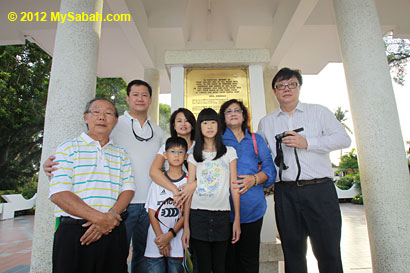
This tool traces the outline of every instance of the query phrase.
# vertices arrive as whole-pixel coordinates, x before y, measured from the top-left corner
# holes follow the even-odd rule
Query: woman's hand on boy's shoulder
[[[181,208],[186,201],[190,200],[190,199],[192,196],[196,189],[197,184],[196,181],[192,183],[187,183],[178,187],[179,191],[174,197],[176,207]]]

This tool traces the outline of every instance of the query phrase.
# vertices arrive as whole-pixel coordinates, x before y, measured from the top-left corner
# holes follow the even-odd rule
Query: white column
[[[372,256],[373,272],[381,273],[402,272],[408,272],[410,265],[410,182],[397,110],[379,22],[374,0],[333,0],[340,43],[347,83],[357,146],[362,187]]]
[[[174,65],[176,66],[171,66],[170,71],[171,77],[170,75],[171,85],[171,113],[181,107],[184,107],[184,67],[181,65]]]
[[[152,121],[158,125],[159,125],[159,104],[160,82],[160,78],[159,71],[156,69],[152,69],[148,68],[144,70],[144,80],[149,83],[152,89],[152,102],[150,106],[149,111],[148,113]]]
[[[82,118],[86,102],[95,96],[96,75],[98,58],[98,52],[101,27],[101,22],[66,22],[58,24],[55,43],[47,103],[41,162],[45,161],[48,156],[55,153],[57,145],[63,141],[76,136],[87,129]],[[54,207],[48,199],[48,181],[43,172],[40,171],[34,228],[31,263],[31,272],[51,272],[52,245],[55,225],[55,219],[53,213]],[[77,13],[85,12],[89,14],[97,12],[102,13],[103,0],[61,0],[60,13],[72,12]]]
[[[274,206],[273,195],[271,195],[266,197],[267,205],[267,210],[264,216],[261,234],[260,257],[260,264],[259,269],[261,273],[269,272],[274,273],[278,272],[278,261],[283,260],[283,256],[280,242],[276,238],[276,225],[274,213]],[[256,131],[259,122],[266,114],[264,79],[264,72],[262,64],[251,64],[249,67],[249,75],[251,99],[252,121],[253,130]]]
[[[249,67],[249,72],[250,94],[251,99],[252,121],[252,127],[255,132],[256,130],[260,119],[266,115],[265,104],[264,86],[263,71],[263,64],[250,64]]]

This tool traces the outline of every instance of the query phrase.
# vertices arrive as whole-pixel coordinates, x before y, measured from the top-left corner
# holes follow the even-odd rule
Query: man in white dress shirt
[[[149,224],[149,217],[144,207],[150,186],[152,181],[149,172],[152,163],[159,149],[164,142],[164,134],[161,128],[150,120],[148,114],[148,110],[152,100],[152,91],[151,87],[147,82],[140,80],[132,80],[127,87],[127,102],[129,109],[119,119],[111,134],[114,143],[124,147],[130,156],[133,172],[135,178],[136,188],[135,194],[128,207],[129,216],[125,222],[127,232],[128,246],[132,240],[133,249],[132,254],[131,273],[143,273],[147,272],[147,268],[146,259],[144,255]]]
[[[299,96],[302,84],[302,77],[299,71],[283,67],[275,76],[272,82],[273,91],[280,105],[279,109],[267,115],[260,121],[258,131],[269,145],[279,174],[275,186],[275,205],[276,221],[282,244],[285,260],[285,273],[307,273],[306,257],[307,245],[307,240],[309,236],[313,251],[317,259],[320,272],[336,273],[343,272],[340,250],[341,224],[341,214],[338,199],[332,179],[333,175],[329,153],[336,150],[349,147],[351,142],[350,138],[341,124],[330,110],[323,106],[315,104],[307,104],[299,102]],[[302,131],[294,131],[303,127]],[[283,133],[282,137],[276,136]]]

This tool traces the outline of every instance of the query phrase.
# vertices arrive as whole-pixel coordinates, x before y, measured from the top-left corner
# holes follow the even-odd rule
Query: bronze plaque
[[[214,68],[192,67],[187,67],[185,70],[185,83],[184,102],[185,108],[190,109],[197,118],[200,111],[205,108],[212,108],[219,113],[220,106],[226,101],[232,99],[236,99],[243,102],[248,109],[249,114],[251,113],[250,104],[250,99],[249,76],[248,67],[222,67]]]

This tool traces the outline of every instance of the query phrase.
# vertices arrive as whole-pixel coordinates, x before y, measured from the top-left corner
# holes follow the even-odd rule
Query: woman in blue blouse
[[[233,273],[255,273],[259,272],[259,258],[260,236],[263,219],[267,206],[263,190],[263,187],[267,187],[275,182],[276,172],[268,146],[260,135],[255,134],[258,155],[256,154],[253,141],[252,134],[249,129],[248,111],[241,101],[233,99],[226,102],[221,106],[219,114],[221,121],[223,136],[223,141],[225,145],[234,147],[238,155],[237,168],[238,178],[237,183],[240,190],[240,207],[241,239],[235,244],[229,244],[227,256],[226,267],[226,272]],[[233,214],[231,209],[231,224],[233,221]],[[259,171],[259,162],[262,165]]]

